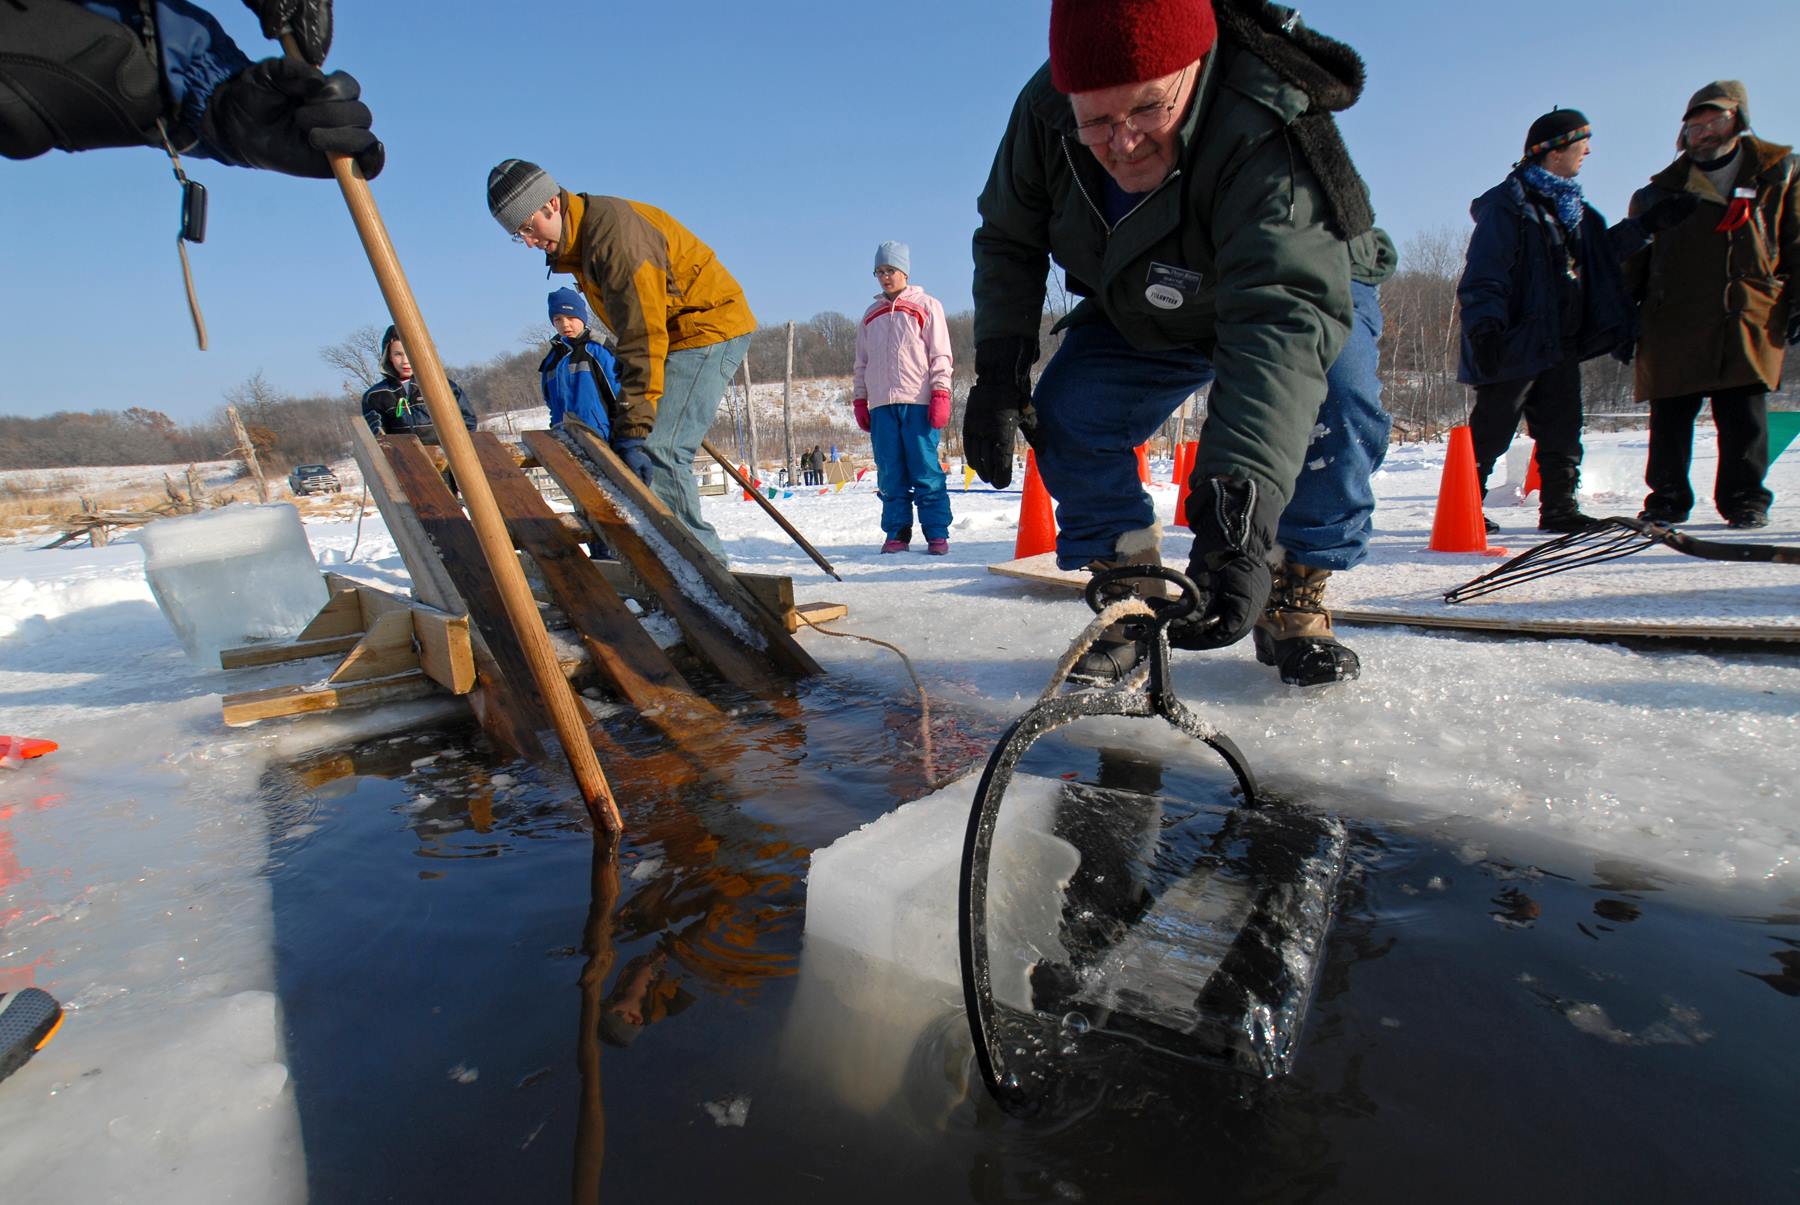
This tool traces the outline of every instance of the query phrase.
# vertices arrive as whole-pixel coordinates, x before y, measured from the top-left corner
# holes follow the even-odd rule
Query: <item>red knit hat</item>
[[[1050,23],[1050,60],[1053,84],[1062,94],[1077,93],[1152,80],[1175,72],[1209,53],[1217,39],[1212,0],[1053,0]]]

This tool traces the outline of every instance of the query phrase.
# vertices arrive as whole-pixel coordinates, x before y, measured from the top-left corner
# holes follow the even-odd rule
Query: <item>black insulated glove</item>
[[[1700,199],[1696,193],[1684,191],[1665,197],[1647,208],[1637,219],[1646,234],[1656,235],[1681,223],[1695,211]]]
[[[355,159],[366,179],[377,177],[385,161],[385,149],[371,131],[372,115],[360,98],[360,86],[353,76],[341,71],[325,74],[314,67],[283,59],[258,61],[220,85],[213,93],[203,119],[203,137],[229,162],[309,178],[331,178],[327,154],[345,154]]]
[[[331,0],[245,0],[246,7],[258,16],[264,36],[277,41],[285,34],[291,34],[301,54],[308,63],[316,67],[323,65],[331,44],[333,28]]]
[[[1036,341],[1021,337],[1000,337],[981,342],[976,349],[976,380],[967,397],[962,433],[965,461],[981,479],[1002,490],[1011,484],[1015,435],[1023,430],[1029,443],[1036,420],[1030,401],[1030,368],[1039,356]]]
[[[1186,573],[1198,589],[1199,603],[1194,612],[1171,623],[1167,633],[1172,646],[1199,651],[1227,646],[1247,635],[1265,608],[1273,584],[1268,555],[1274,543],[1279,511],[1255,482],[1240,477],[1214,476],[1199,484],[1188,496],[1187,517],[1195,536]]]

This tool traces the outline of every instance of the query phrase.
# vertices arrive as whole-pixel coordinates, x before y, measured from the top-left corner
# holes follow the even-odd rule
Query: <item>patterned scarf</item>
[[[1525,184],[1540,196],[1551,202],[1562,225],[1571,238],[1579,237],[1584,205],[1581,187],[1576,180],[1557,176],[1538,164],[1530,164],[1521,170],[1521,177]]]

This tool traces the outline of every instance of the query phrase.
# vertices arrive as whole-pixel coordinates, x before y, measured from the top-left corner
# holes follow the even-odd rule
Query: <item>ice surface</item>
[[[290,637],[299,633],[329,598],[297,510],[288,503],[263,506],[235,505],[195,515],[161,519],[144,527],[138,537],[145,551],[145,573],[154,596],[191,660],[216,667],[220,650],[254,641]]]

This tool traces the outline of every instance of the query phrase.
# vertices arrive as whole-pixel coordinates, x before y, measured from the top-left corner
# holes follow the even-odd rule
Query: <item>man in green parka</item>
[[[1255,630],[1256,656],[1292,685],[1318,685],[1357,676],[1359,659],[1336,639],[1322,601],[1326,577],[1364,559],[1374,501],[1368,480],[1385,452],[1390,421],[1381,406],[1376,366],[1380,318],[1375,286],[1392,274],[1395,257],[1330,115],[1356,100],[1363,66],[1351,50],[1301,26],[1297,12],[1251,0],[1052,0],[1049,61],[1021,92],[979,203],[982,223],[974,238],[977,381],[969,396],[963,434],[967,463],[996,487],[1011,481],[1015,432],[1025,433],[1058,511],[1058,566],[1067,569],[1160,563],[1160,530],[1133,453],[1192,392],[1212,386],[1186,516],[1195,538],[1186,571],[1200,589],[1203,607],[1169,631],[1179,648],[1222,648]],[[1081,302],[1058,326],[1067,334],[1033,390],[1030,375],[1052,258]],[[1075,676],[1105,682],[1125,675],[1145,651],[1141,631],[1124,624],[1088,652]]]

